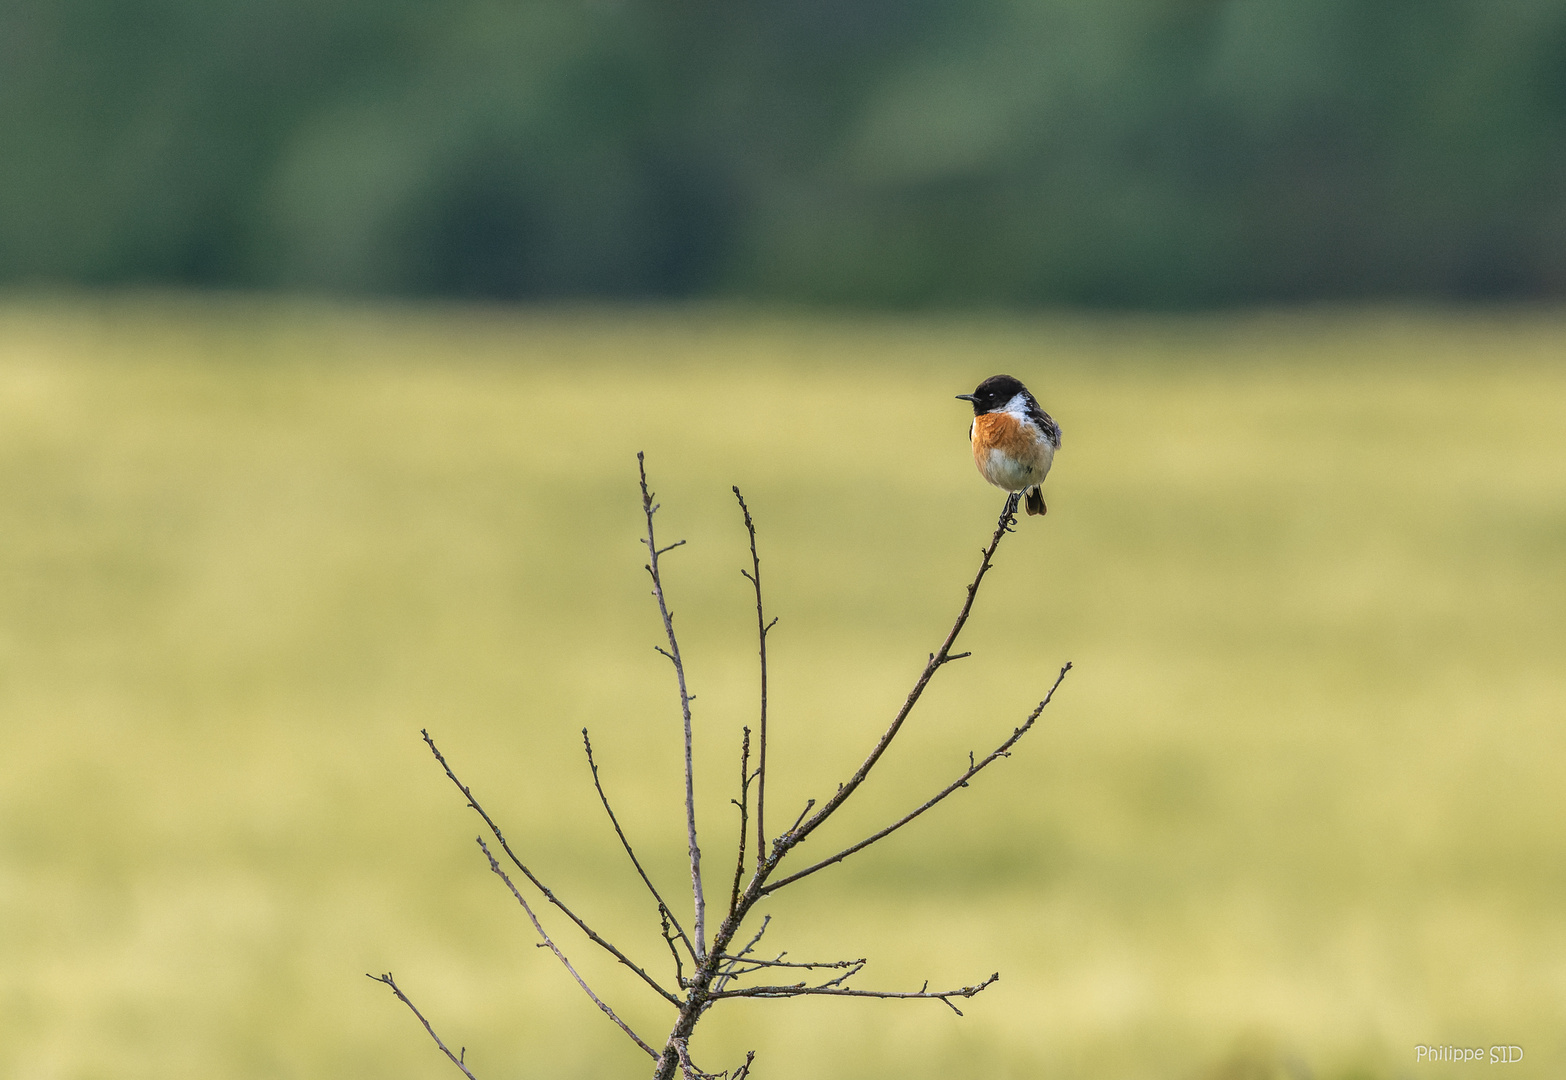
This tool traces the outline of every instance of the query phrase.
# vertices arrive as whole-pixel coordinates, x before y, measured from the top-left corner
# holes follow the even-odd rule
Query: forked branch
[[[970,767],[955,780],[930,799],[898,820],[861,841],[785,878],[772,882],[762,890],[763,894],[772,892],[836,863],[884,838],[910,822],[959,789],[966,787],[971,779],[993,762],[1009,755],[1010,750],[1035,724],[1072,665],[1068,662],[1060,671],[1050,690],[1018,728],[990,754],[974,763],[970,754]]]
[[[733,948],[761,899],[875,844],[933,808],[1010,751],[1033,728],[1072,665],[1066,663],[1046,695],[1019,726],[982,760],[970,755],[967,769],[925,802],[864,839],[787,876],[779,876],[781,863],[859,789],[896,737],[939,669],[970,654],[954,651],[1000,543],[1016,521],[1017,499],[1009,496],[953,624],[861,765],[821,804],[810,798],[789,830],[773,837],[765,827],[765,798],[768,763],[768,634],[777,621],[765,615],[755,523],[740,489],[733,487],[746,527],[751,563],[742,573],[754,589],[760,681],[755,771],[751,771],[752,730],[745,727],[739,758],[739,834],[726,915],[712,930],[710,949],[694,796],[692,700],[661,572],[661,557],[685,541],[659,546],[653,521],[658,508],[648,483],[643,454],[637,454],[649,573],[666,640],[656,648],[673,666],[682,717],[685,814],[694,919],[689,935],[667,904],[636,853],[607,797],[586,729],[583,742],[595,789],[622,847],[654,902],[682,997],[672,993],[569,909],[514,853],[498,826],[455,774],[426,731],[423,738],[447,776],[483,820],[509,862],[592,941],[611,954],[679,1012],[661,1051],[642,1038],[590,987],[546,932],[533,907],[481,836],[478,843],[492,869],[522,906],[544,946],[551,950],[596,1006],[657,1063],[654,1080],[713,1080],[729,1074],[705,1074],[690,1061],[689,1042],[698,1019],[720,999],[818,996],[938,1000],[962,1015],[954,1000],[974,997],[998,980],[998,973],[976,984],[946,990],[888,991],[858,989],[850,985],[866,965],[863,958],[816,962],[787,960],[787,952],[759,956],[756,950],[772,919],[766,914],[742,948]],[[380,977],[418,1017],[442,1051],[472,1080],[461,1053],[454,1056],[388,975]],[[802,978],[792,984],[735,985],[757,975]],[[745,881],[751,817],[755,817],[753,874]],[[754,1054],[732,1072],[732,1080],[748,1077]]]

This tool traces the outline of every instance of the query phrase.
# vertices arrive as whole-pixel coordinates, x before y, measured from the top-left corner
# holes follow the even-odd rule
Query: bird
[[[1014,513],[1017,496],[1023,492],[1028,515],[1042,515],[1048,512],[1040,487],[1050,469],[1061,442],[1061,429],[1017,378],[1002,374],[983,380],[972,394],[960,394],[955,397],[972,403],[974,415],[969,434],[975,463],[981,475],[991,484],[1013,494],[1007,507]]]

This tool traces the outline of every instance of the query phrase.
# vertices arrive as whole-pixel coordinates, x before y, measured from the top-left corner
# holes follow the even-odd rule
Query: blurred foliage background
[[[754,715],[742,530],[727,487],[743,484],[757,515],[776,614],[774,820],[852,770],[949,621],[999,503],[971,469],[959,393],[1003,369],[1026,379],[1066,429],[1048,515],[1009,538],[965,642],[977,655],[944,672],[893,756],[822,843],[858,839],[1005,736],[1068,658],[1079,666],[1022,750],[927,821],[778,902],[775,942],[798,956],[872,956],[864,985],[953,984],[1004,972],[962,1021],[932,1003],[743,1003],[703,1022],[698,1060],[721,1068],[754,1046],[766,1080],[1397,1080],[1473,1073],[1413,1063],[1416,1044],[1523,1045],[1515,1078],[1558,1077],[1566,1054],[1566,849],[1561,841],[1566,628],[1566,267],[1566,0],[264,0],[0,0],[0,1075],[32,1080],[427,1076],[447,1069],[412,1018],[360,973],[391,969],[484,1078],[638,1076],[644,1065],[553,965],[469,844],[475,826],[416,738],[426,726],[549,881],[651,964],[664,952],[588,786],[578,731],[592,725],[611,791],[670,893],[682,876],[677,720],[637,546],[634,451],[648,450],[669,536],[688,537],[669,568],[698,698],[699,782],[712,866],[721,866],[739,725]],[[565,934],[571,955],[650,1039],[667,1031],[668,1013]]]
[[[1558,297],[1566,293],[1566,3],[1556,0],[890,0],[4,0],[0,19],[0,281],[185,284],[499,297],[718,295],[876,305],[1053,303],[1165,307],[1357,297]]]
[[[418,741],[425,726],[544,879],[659,973],[669,965],[653,916],[594,799],[579,738],[590,725],[610,793],[666,894],[679,894],[684,864],[677,705],[641,563],[634,451],[647,450],[671,552],[667,577],[694,688],[710,894],[725,880],[740,725],[754,722],[756,682],[745,539],[728,485],[742,484],[756,514],[773,613],[771,821],[784,821],[856,766],[949,624],[1001,501],[973,472],[957,392],[995,370],[1024,371],[1066,428],[1045,519],[1027,519],[1005,543],[963,642],[976,655],[943,671],[877,775],[802,855],[855,840],[921,801],[1014,727],[1069,658],[1077,667],[1018,752],[908,830],[777,897],[771,943],[799,958],[870,956],[865,987],[1003,977],[958,1018],[934,1002],[736,1003],[702,1022],[697,1060],[727,1067],[755,1047],[763,1080],[1446,1080],[1475,1068],[1414,1066],[1416,1044],[1522,1045],[1515,1078],[1555,1078],[1566,1055],[1566,848],[1559,823],[1566,778],[1566,322],[1541,313],[981,319],[791,315],[676,309],[543,312],[121,297],[0,306],[0,1074],[25,1080],[455,1076],[410,1015],[361,973],[391,970],[484,1080],[645,1076],[645,1064],[546,954],[471,842],[479,826]],[[568,953],[649,1039],[665,1034],[672,1012],[546,912]]]

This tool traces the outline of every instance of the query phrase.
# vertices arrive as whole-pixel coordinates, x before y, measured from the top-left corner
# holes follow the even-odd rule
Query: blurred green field
[[[669,584],[698,701],[698,779],[713,892],[727,872],[738,727],[754,719],[753,623],[730,484],[741,484],[756,514],[774,612],[773,821],[826,792],[858,762],[949,623],[1000,502],[968,461],[963,391],[998,370],[1024,377],[1065,427],[1046,520],[1026,520],[1005,545],[964,642],[977,655],[944,671],[878,776],[808,853],[857,836],[914,803],[1012,728],[1069,658],[1077,667],[1021,750],[921,824],[779,898],[770,941],[798,956],[871,956],[862,986],[957,984],[1003,972],[961,1021],[937,1003],[773,1001],[720,1007],[699,1029],[698,1061],[721,1068],[758,1049],[757,1078],[1058,1078],[1288,1080],[1491,1075],[1497,1067],[1415,1064],[1416,1044],[1524,1047],[1503,1077],[1557,1077],[1566,1067],[1566,726],[1566,319],[1554,313],[1378,311],[1175,319],[820,317],[723,309],[508,311],[128,296],[122,299],[11,299],[0,310],[0,1075],[28,1080],[456,1076],[408,1013],[362,973],[391,970],[482,1079],[643,1077],[647,1065],[546,955],[471,843],[477,826],[418,741],[426,725],[543,877],[652,964],[666,954],[588,784],[577,732],[590,725],[610,790],[669,891],[682,880],[677,708],[641,566],[634,452],[646,450],[670,539]],[[643,1034],[662,1042],[671,1014],[551,920],[568,952]]]

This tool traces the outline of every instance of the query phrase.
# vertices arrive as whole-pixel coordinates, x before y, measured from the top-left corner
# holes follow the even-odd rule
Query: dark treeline
[[[1566,296],[1566,0],[266,0],[0,0],[0,283],[158,283],[502,297],[719,295],[867,304],[1094,304],[1168,307],[1320,298]]]

